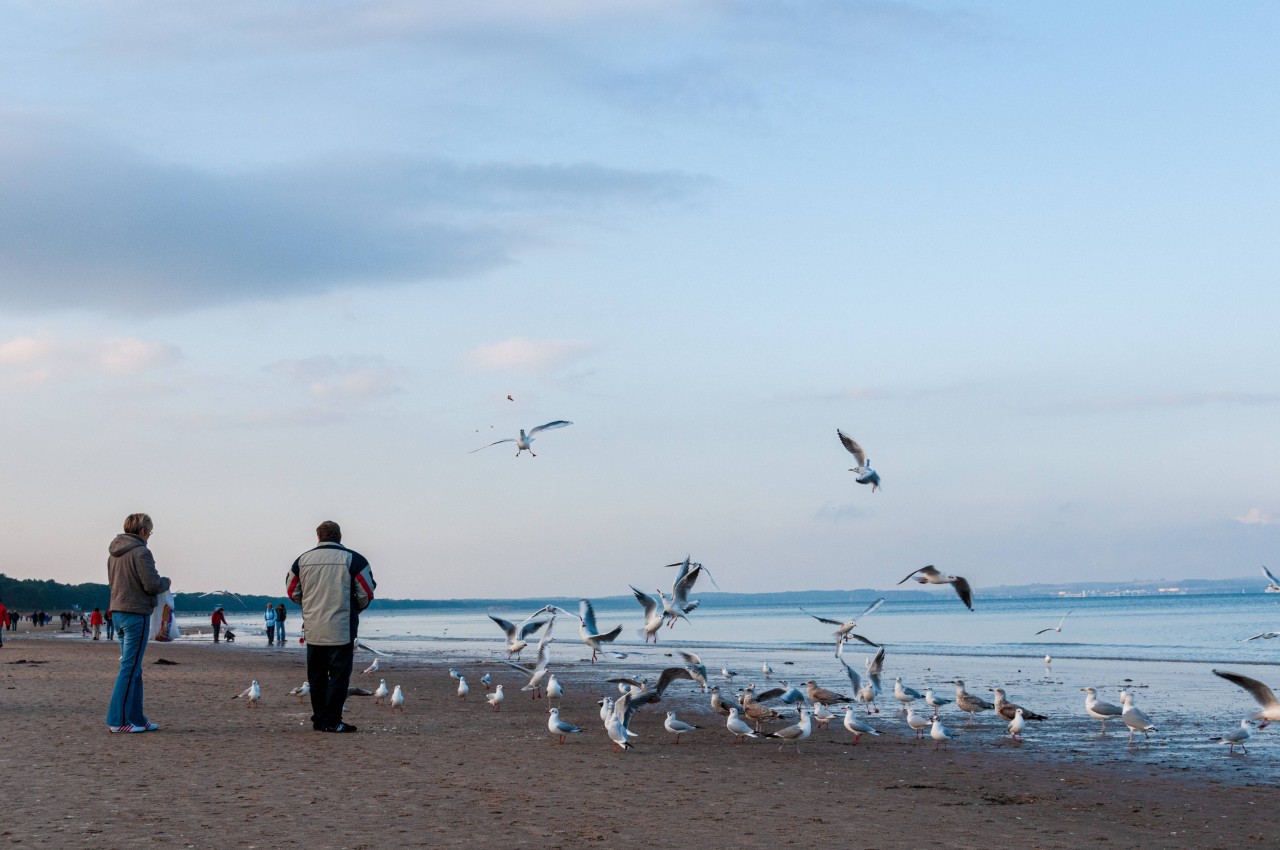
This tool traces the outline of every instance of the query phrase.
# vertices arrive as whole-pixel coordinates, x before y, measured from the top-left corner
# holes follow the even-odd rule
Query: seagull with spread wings
[[[1268,723],[1280,721],[1280,703],[1271,688],[1260,681],[1239,674],[1213,669],[1214,674],[1246,690],[1255,700],[1261,706],[1262,710],[1252,715],[1251,719],[1261,721],[1258,728],[1264,728]]]
[[[850,637],[854,638],[870,646],[879,646],[874,642],[853,631],[857,626],[857,620],[866,616],[877,610],[886,600],[882,597],[872,603],[856,617],[843,621],[836,620],[819,616],[800,607],[802,612],[825,624],[837,626],[837,630],[833,634],[837,641],[837,656],[841,655],[839,651],[844,642]]]
[[[518,625],[490,614],[488,615],[506,634],[508,642],[507,649],[509,659],[513,655],[518,658],[523,649],[528,646],[527,638],[536,632],[549,621],[535,619],[538,615],[549,612],[547,608],[543,608],[531,615]]]
[[[591,662],[596,663],[601,642],[612,642],[621,634],[623,626],[619,624],[614,630],[603,634],[597,625],[594,610],[590,601],[586,599],[579,599],[579,613],[575,614],[558,606],[554,606],[556,610],[577,618],[580,624],[580,634],[582,642],[592,650]]]
[[[912,572],[898,582],[899,585],[912,579],[921,584],[952,584],[957,594],[969,609],[973,610],[971,586],[968,581],[963,577],[944,574],[932,565],[928,565]]]
[[[1036,632],[1036,636],[1052,631],[1053,632],[1061,633],[1063,625],[1067,617],[1071,614],[1073,609],[1064,614],[1059,623],[1056,627],[1050,627],[1042,629]]]
[[[881,481],[878,472],[871,468],[869,461],[863,449],[857,442],[837,428],[838,437],[845,448],[856,458],[857,466],[848,470],[855,473],[855,480],[861,484],[871,484],[873,493],[881,487]]]
[[[529,451],[532,457],[536,457],[536,453],[532,452],[531,445],[535,434],[547,430],[565,427],[574,424],[570,421],[562,420],[556,420],[527,430],[520,429],[518,438],[507,438],[493,442],[470,452],[474,453],[489,447],[503,443],[513,442],[517,443],[517,458],[524,451]]]

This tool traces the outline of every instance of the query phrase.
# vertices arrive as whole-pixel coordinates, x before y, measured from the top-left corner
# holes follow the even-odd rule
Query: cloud
[[[513,338],[496,343],[475,348],[466,354],[466,360],[469,366],[478,371],[493,371],[504,370],[534,372],[544,372],[563,366],[590,353],[594,348],[585,342],[562,340],[530,340],[522,338]]]
[[[1211,406],[1266,406],[1280,404],[1280,393],[1259,393],[1232,391],[1213,391],[1209,392],[1188,392],[1139,395],[1094,399],[1086,402],[1082,407],[1095,412],[1123,412]]]
[[[17,337],[0,343],[0,384],[7,386],[37,386],[90,375],[109,377],[130,377],[171,364],[182,358],[178,347],[165,343],[123,337],[99,339],[69,339]]]
[[[1258,507],[1252,507],[1244,514],[1240,516],[1234,517],[1235,521],[1247,525],[1280,525],[1280,520],[1269,512],[1264,511]]]
[[[441,160],[364,156],[248,173],[226,173],[158,162],[129,149],[63,126],[10,116],[0,119],[0,185],[5,185],[5,203],[0,206],[0,308],[30,312],[75,309],[162,313],[241,301],[311,295],[342,288],[392,285],[465,277],[510,262],[513,254],[537,241],[555,213],[595,220],[599,215],[674,203],[692,197],[708,181],[680,173],[614,169],[592,164],[463,164]]]
[[[338,358],[327,354],[313,357],[280,361],[267,366],[267,372],[281,376],[303,389],[315,402],[333,402],[377,399],[402,392],[399,373],[382,358],[374,356],[354,356]]]

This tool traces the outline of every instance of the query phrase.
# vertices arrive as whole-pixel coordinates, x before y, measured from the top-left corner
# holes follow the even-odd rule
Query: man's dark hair
[[[340,527],[336,522],[330,521],[324,521],[318,526],[316,530],[318,542],[329,542],[340,543],[342,535]]]

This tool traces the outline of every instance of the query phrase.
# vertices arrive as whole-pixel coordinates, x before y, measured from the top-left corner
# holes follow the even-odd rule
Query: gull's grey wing
[[[652,619],[658,606],[657,601],[648,595],[632,586],[629,586],[633,593],[644,609],[646,620]]]
[[[354,643],[356,648],[364,649],[378,656],[386,657],[391,655],[392,653],[375,649],[363,641],[358,640]]]
[[[570,421],[562,420],[556,420],[533,428],[528,431],[526,435],[531,436],[542,431],[564,427],[574,424]]]
[[[518,630],[519,638],[522,640],[535,633],[552,620],[548,620],[532,620],[522,623]]]
[[[885,602],[885,598],[881,597],[873,602],[864,610],[858,615],[857,619],[867,616],[879,609]]]
[[[939,575],[939,571],[931,565],[929,565],[913,571],[897,583],[901,584],[915,576],[922,573],[926,576],[935,576]]]
[[[661,673],[657,685],[654,692],[659,700],[667,687],[673,682],[680,679],[688,679],[696,682],[697,678],[691,671],[683,667],[667,667]]]
[[[855,696],[861,689],[861,679],[858,673],[846,662],[841,658],[840,660],[851,683]]]
[[[1276,585],[1280,585],[1280,580],[1264,565],[1260,567],[1264,573],[1271,583]]]
[[[832,619],[826,618],[813,614],[802,607],[798,606],[801,611],[807,614],[820,622],[831,625],[840,626],[844,626],[843,622]]]
[[[1260,681],[1238,674],[1215,669],[1211,671],[1216,675],[1233,683],[1249,692],[1258,703],[1264,708],[1276,705],[1278,701],[1271,688]]]
[[[589,600],[585,599],[581,599],[579,603],[579,618],[582,622],[588,634],[594,635],[598,633],[595,615],[593,607]]]
[[[518,628],[512,623],[489,613],[489,618],[495,622],[506,634],[509,640],[515,641]]]
[[[882,670],[885,654],[885,648],[882,646],[877,653],[874,658],[868,665],[868,675],[872,677],[873,681],[878,685],[878,677],[882,674]]]
[[[469,453],[474,453],[486,448],[499,444],[503,443],[512,442],[516,442],[516,438],[507,438],[505,439],[499,440],[486,445],[474,450],[469,451]]]
[[[756,702],[763,702],[780,697],[788,691],[788,688],[779,688],[775,687],[756,694],[754,698]]]
[[[536,669],[507,660],[503,660],[504,663],[524,673],[528,676],[532,676]]]
[[[851,637],[869,646],[876,647],[880,647],[880,645],[860,634],[853,632],[851,632],[846,635],[846,639]]]
[[[967,580],[962,577],[956,577],[953,584],[958,595],[970,611],[973,610],[973,600],[971,588]]]
[[[865,466],[866,461],[866,457],[865,453],[859,444],[839,429],[837,429],[837,433],[840,440],[843,445],[855,458],[858,466]]]
[[[1270,631],[1272,632],[1265,632],[1257,634],[1244,640],[1249,641],[1259,639],[1269,639],[1277,637],[1280,637],[1280,632]]]

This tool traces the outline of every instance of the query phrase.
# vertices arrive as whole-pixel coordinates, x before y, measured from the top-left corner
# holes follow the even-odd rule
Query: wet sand
[[[304,652],[190,642],[149,645],[145,675],[148,715],[163,728],[155,734],[111,735],[102,723],[118,664],[115,644],[27,632],[7,633],[0,655],[0,766],[7,790],[0,840],[14,846],[122,848],[139,846],[336,848],[469,846],[612,847],[718,845],[895,848],[999,846],[1068,849],[1098,842],[1131,847],[1267,847],[1280,833],[1273,787],[1163,768],[1158,762],[1062,760],[1034,745],[1006,745],[989,713],[975,734],[942,751],[903,736],[896,720],[875,721],[887,733],[854,746],[844,729],[820,730],[796,752],[766,740],[736,744],[689,683],[673,686],[662,703],[640,710],[632,726],[640,735],[632,752],[613,753],[597,716],[598,676],[573,663],[561,715],[586,729],[561,747],[546,729],[546,704],[519,692],[519,674],[492,661],[472,666],[470,699],[457,701],[446,664],[383,659],[389,685],[400,684],[408,697],[404,714],[374,704],[372,697],[351,697],[348,718],[361,732],[338,736],[311,731],[308,706],[285,694],[305,679]],[[661,725],[666,707],[705,727],[675,746]],[[507,688],[500,712],[487,708],[477,677],[486,670]],[[265,696],[257,709],[231,698],[257,678]],[[378,681],[357,673],[352,682],[373,690]],[[964,732],[964,717],[949,716],[947,725]],[[1124,736],[1114,732],[1105,745],[1123,744]]]

